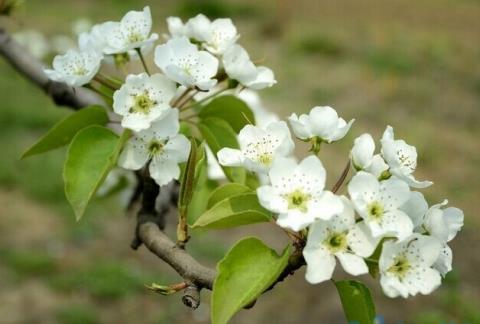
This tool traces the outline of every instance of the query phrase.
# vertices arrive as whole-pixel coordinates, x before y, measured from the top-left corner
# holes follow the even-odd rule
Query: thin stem
[[[335,193],[338,191],[345,180],[349,172],[350,168],[350,163],[351,165],[350,159],[349,159],[340,177],[335,184],[332,189],[332,192]]]
[[[271,219],[270,222],[272,224],[281,229],[293,242],[297,243],[299,242],[303,242],[303,238],[299,236],[295,233],[288,230],[278,225],[275,221],[276,220]]]
[[[108,88],[115,91],[116,90],[118,90],[118,88],[107,80],[107,79],[102,76],[98,74],[94,77],[94,80]]]
[[[172,107],[177,107],[177,106],[182,99],[185,98],[186,95],[192,90],[191,88],[187,88],[178,98],[174,100],[171,104]]]
[[[147,66],[140,48],[136,48],[135,50],[138,54],[141,62],[145,71],[149,76],[150,74],[150,73]]]
[[[93,91],[97,93],[102,96],[109,105],[110,107],[113,103],[112,94],[105,92],[105,90],[98,88],[94,87],[91,82],[87,84],[85,84],[84,87]]]
[[[197,114],[190,114],[192,115],[184,116],[180,119],[185,120],[191,120],[193,118],[197,117]]]
[[[182,107],[193,99],[194,97],[199,91],[195,89],[190,95],[185,97],[185,101],[184,99],[181,103],[178,104],[178,107],[181,111],[182,109]]]
[[[98,75],[109,82],[117,88],[117,89],[121,87],[123,83],[124,82],[120,79],[112,76],[106,75],[102,73],[99,72],[97,75]]]
[[[184,111],[197,106],[208,100],[209,100],[218,95],[224,92],[230,88],[226,87],[224,88],[219,90],[211,95],[204,98],[188,106],[183,107],[182,110],[183,111]]]
[[[190,120],[186,119],[181,119],[179,120],[190,124],[194,126],[196,126],[198,125],[194,122]]]

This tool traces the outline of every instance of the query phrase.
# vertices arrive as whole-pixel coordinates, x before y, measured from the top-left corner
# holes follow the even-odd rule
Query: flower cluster
[[[308,115],[291,115],[288,120],[297,139],[311,143],[311,154],[298,163],[291,155],[294,148],[290,132],[283,121],[275,121],[263,127],[248,125],[239,133],[240,149],[223,148],[218,154],[219,163],[228,166],[242,166],[246,169],[260,174],[268,174],[265,184],[256,190],[261,205],[277,215],[276,222],[281,227],[308,236],[303,253],[307,266],[306,279],[311,283],[320,283],[332,277],[337,257],[345,271],[352,275],[369,274],[369,268],[376,267],[381,276],[380,282],[386,295],[408,297],[418,293],[428,294],[440,285],[441,279],[452,268],[452,252],[447,244],[463,226],[463,211],[453,207],[442,209],[447,202],[429,207],[422,193],[411,189],[431,186],[431,181],[417,181],[413,174],[417,165],[417,149],[402,140],[395,139],[392,126],[387,126],[381,140],[381,152],[376,155],[373,137],[369,134],[364,134],[355,139],[350,155],[351,163],[356,173],[349,181],[347,187],[348,197],[325,190],[326,171],[318,155],[321,143],[331,143],[345,137],[354,120],[346,123],[332,107],[314,107]]]
[[[53,69],[44,70],[51,79],[73,86],[87,86],[111,101],[113,111],[122,132],[129,136],[118,159],[118,166],[128,170],[143,170],[161,186],[180,178],[182,164],[188,160],[192,143],[181,131],[181,122],[197,125],[199,106],[221,94],[231,93],[247,103],[256,119],[256,125],[250,122],[238,132],[238,146],[217,148],[215,154],[207,147],[210,178],[224,179],[223,167],[241,167],[257,175],[261,184],[255,188],[259,203],[274,214],[276,223],[292,236],[306,241],[303,253],[307,266],[306,281],[315,284],[331,279],[338,258],[344,270],[354,276],[378,271],[384,292],[390,297],[428,294],[440,285],[441,279],[452,267],[452,252],[448,244],[463,226],[463,211],[454,207],[445,208],[446,202],[429,207],[422,193],[413,189],[429,187],[433,182],[417,180],[414,175],[417,165],[417,148],[395,138],[392,126],[387,127],[380,141],[380,151],[375,154],[375,142],[371,134],[364,134],[355,139],[347,169],[331,191],[326,188],[326,170],[319,157],[321,146],[333,143],[345,137],[354,123],[353,119],[347,122],[332,107],[318,106],[299,116],[294,113],[284,121],[264,109],[255,90],[271,87],[277,82],[271,69],[254,63],[245,49],[237,43],[239,36],[237,29],[230,19],[211,20],[200,14],[184,22],[178,17],[167,18],[168,33],[163,44],[155,45],[160,36],[152,32],[152,19],[149,6],[140,11],[130,11],[119,21],[111,21],[96,25],[79,35],[78,50],[71,50],[54,58]],[[139,59],[146,72],[127,75],[123,80],[102,75],[99,71],[103,61],[116,63],[117,67],[122,67],[131,59]],[[311,144],[310,154],[299,161],[294,158],[295,144],[291,129],[296,140]],[[151,73],[143,56],[152,50],[156,70]],[[344,195],[338,193],[350,169],[356,170],[347,183]]]
[[[138,170],[147,166],[150,174],[160,186],[180,177],[179,163],[187,161],[190,149],[190,143],[185,136],[179,133],[179,112],[177,108],[181,108],[182,98],[188,94],[203,92],[207,96],[214,92],[219,83],[224,81],[232,89],[231,82],[256,90],[269,87],[276,83],[273,73],[270,69],[253,64],[246,50],[236,43],[239,37],[237,30],[230,19],[217,19],[211,22],[205,15],[198,15],[188,20],[185,24],[177,17],[168,17],[167,22],[169,33],[166,37],[167,41],[155,47],[155,43],[159,38],[157,34],[152,32],[152,19],[149,7],[145,7],[142,11],[130,11],[119,21],[110,21],[92,26],[90,30],[79,33],[77,49],[69,49],[65,54],[56,56],[53,61],[53,69],[46,69],[45,73],[52,80],[66,83],[71,86],[87,86],[96,90],[94,82],[109,86],[113,85],[113,111],[119,116],[121,127],[133,131],[133,135],[128,141],[119,158],[119,166],[131,170]],[[127,75],[125,82],[118,83],[115,79],[106,77],[99,73],[102,61],[120,65],[132,59],[140,59],[145,66],[145,73]],[[143,57],[154,48],[154,62],[159,71],[150,75]],[[291,141],[284,149],[288,154],[293,146]],[[283,130],[289,131],[285,124]]]

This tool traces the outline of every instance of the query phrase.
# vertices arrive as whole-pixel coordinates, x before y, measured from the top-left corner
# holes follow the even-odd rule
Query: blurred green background
[[[187,18],[201,12],[211,17],[232,17],[242,36],[240,40],[254,60],[261,61],[275,71],[279,84],[261,93],[266,106],[283,117],[293,112],[305,112],[315,105],[331,105],[346,119],[357,118],[348,138],[323,150],[321,156],[329,171],[331,183],[341,171],[354,137],[368,131],[378,138],[388,123],[394,126],[397,136],[416,146],[419,153],[418,178],[433,180],[436,185],[423,191],[432,204],[447,198],[466,213],[465,228],[452,243],[454,254],[454,271],[448,275],[442,287],[429,296],[390,300],[382,294],[378,282],[364,278],[373,291],[378,313],[389,323],[480,323],[480,231],[479,205],[480,121],[480,0],[338,0],[255,1],[251,0],[212,1],[113,1],[86,0],[56,1],[28,0],[13,18],[0,21],[11,32],[33,28],[50,38],[56,35],[72,35],[72,21],[86,17],[93,23],[120,19],[125,12],[150,4],[154,18],[154,30],[160,33],[166,32],[165,16],[176,15]],[[145,251],[136,252],[129,249],[135,219],[124,216],[116,197],[96,201],[81,222],[76,223],[63,195],[61,169],[65,153],[63,149],[23,161],[18,160],[21,152],[68,111],[54,106],[44,94],[20,76],[0,58],[0,140],[2,151],[0,162],[0,323],[209,323],[208,292],[204,292],[202,307],[192,312],[181,304],[179,295],[164,297],[147,291],[143,285],[153,282],[167,284],[180,280],[171,270]],[[339,300],[331,282],[313,286],[304,281],[302,270],[272,291],[262,296],[253,309],[241,311],[232,323],[342,323],[344,319]],[[274,246],[281,247],[284,242],[281,232],[266,226],[251,226],[235,230],[198,233],[195,244],[190,244],[188,249],[206,263],[214,264],[231,244],[246,234],[259,236]],[[172,217],[169,221],[169,230],[173,230],[175,221]],[[338,271],[335,277],[345,277],[344,272]]]

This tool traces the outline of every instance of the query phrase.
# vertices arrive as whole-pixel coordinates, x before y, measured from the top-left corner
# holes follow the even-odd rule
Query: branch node
[[[192,284],[191,284],[184,290],[184,294],[182,298],[182,301],[184,305],[192,309],[196,309],[199,307],[200,303],[200,290],[196,285]]]

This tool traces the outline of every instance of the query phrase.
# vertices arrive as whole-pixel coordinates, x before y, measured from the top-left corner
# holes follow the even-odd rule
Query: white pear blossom
[[[107,38],[111,30],[115,27],[117,23],[109,21],[99,24],[94,25],[89,31],[80,33],[78,37],[78,43],[79,49],[83,51],[90,50],[95,50],[99,54],[103,55],[106,48],[108,47]]]
[[[398,179],[390,179],[379,182],[375,176],[364,171],[360,171],[353,177],[348,185],[348,191],[357,212],[362,217],[374,236],[392,236],[397,237],[401,240],[413,233],[413,225],[412,221],[407,214],[399,209],[410,197],[410,191],[408,185],[404,182]]]
[[[45,36],[41,33],[37,31],[33,30],[23,30],[12,35],[13,39],[23,46],[35,57],[39,59],[43,59],[49,54],[50,50],[50,46]]]
[[[449,202],[446,200],[440,204],[436,204],[429,208],[425,214],[423,221],[418,231],[436,238],[442,245],[441,252],[433,267],[436,269],[444,276],[452,269],[452,263],[453,257],[451,248],[446,244],[454,239],[457,234],[463,226],[464,218],[463,210],[453,207],[443,209],[441,208]]]
[[[165,185],[174,179],[178,179],[180,175],[179,163],[185,162],[188,158],[190,150],[190,142],[184,135],[178,134],[179,128],[178,109],[170,109],[167,115],[162,119],[153,124],[148,130],[141,131],[128,140],[124,148],[119,157],[118,165],[126,169],[135,170],[140,169],[148,163],[149,171],[152,178],[161,186]]]
[[[211,21],[206,16],[202,14],[198,14],[198,15],[194,17],[189,19],[185,25],[185,33],[187,37],[199,42],[206,42],[210,34]]]
[[[197,47],[186,38],[175,38],[171,39],[165,44],[157,46],[155,50],[155,64],[171,79],[188,88],[197,87],[202,90],[208,90],[215,86],[217,80],[213,79],[217,73],[218,67],[218,60],[211,54],[205,51],[199,51]]]
[[[306,279],[309,283],[316,284],[331,279],[336,264],[335,257],[337,257],[345,271],[352,275],[360,275],[368,273],[368,266],[363,258],[371,255],[375,249],[379,239],[374,239],[365,225],[363,221],[356,223],[355,220],[353,207],[346,197],[341,197],[344,208],[342,212],[335,215],[327,221],[319,220],[313,223],[309,228],[307,243],[303,251],[303,253],[307,266],[306,275]]]
[[[236,42],[239,37],[237,30],[235,26],[230,18],[220,18],[215,20],[210,24],[210,28],[207,37],[203,46],[205,48],[209,51],[214,54],[220,55],[224,53],[228,48]]]
[[[297,231],[304,229],[318,219],[328,220],[334,215],[342,212],[344,207],[339,197],[335,196],[332,192],[324,190],[326,178],[326,172],[320,160],[315,156],[311,155],[298,164],[292,159],[284,158],[280,158],[276,160],[269,172],[269,177],[271,185],[260,186],[257,190],[257,195],[262,206],[271,211],[278,214],[277,223],[279,226]]]
[[[181,19],[182,18],[171,16],[166,19],[167,24],[167,28],[169,32],[169,35],[173,38],[177,38],[185,36],[187,36],[187,32],[186,27],[183,23]]]
[[[417,152],[415,147],[407,144],[404,140],[395,140],[392,126],[387,126],[381,140],[382,151],[382,155],[389,166],[390,167],[389,172],[399,178],[407,182],[411,187],[420,188],[424,188],[429,186],[433,183],[430,181],[417,181],[412,174],[415,170],[417,165]]]
[[[388,166],[383,159],[380,154],[374,154],[375,148],[375,143],[371,135],[366,133],[358,137],[354,141],[354,145],[352,149],[350,154],[352,161],[352,163],[356,170],[360,171],[361,170],[368,172],[376,176],[377,178],[381,178],[383,173],[388,170]]]
[[[56,35],[51,38],[50,44],[51,42],[51,48],[53,53],[60,54],[66,53],[70,50],[77,50],[77,45],[73,39],[69,36],[65,35]]]
[[[167,17],[167,24],[169,33],[172,38],[185,37],[190,38],[198,42],[202,43],[201,45],[210,52],[216,55],[221,55],[233,44],[234,44],[239,37],[235,26],[230,18],[221,18],[210,21],[203,13],[189,19],[185,25],[179,17]]]
[[[246,50],[238,44],[234,44],[227,49],[223,55],[223,64],[226,72],[229,77],[237,81],[244,86],[252,89],[257,90],[273,86],[276,82],[272,69],[262,66],[256,66],[251,60]]]
[[[81,86],[90,82],[97,73],[100,67],[102,57],[92,50],[80,52],[72,50],[69,50],[65,55],[56,55],[52,63],[53,69],[45,69],[44,71],[49,78],[54,81],[63,82],[71,86]]]
[[[453,207],[442,209],[442,207],[448,204],[448,200],[444,200],[442,203],[434,205],[426,212],[422,227],[428,234],[434,236],[442,242],[448,242],[452,240],[462,228],[464,221],[464,216],[463,211],[457,208]]]
[[[155,33],[150,34],[152,27],[152,19],[150,9],[147,5],[142,11],[129,11],[121,20],[121,21],[109,26],[108,33],[106,37],[108,46],[103,50],[107,54],[127,53],[129,50],[140,49],[145,46],[154,42],[158,39],[158,35]]]
[[[239,132],[238,138],[240,149],[227,148],[223,148],[217,153],[219,164],[226,166],[233,166],[237,167],[242,166],[248,170],[260,173],[267,173],[275,160],[279,158],[288,156],[293,152],[294,144],[290,132],[286,123],[282,121],[274,123],[271,123],[264,129],[257,126],[247,125]]]
[[[175,83],[170,80],[162,74],[156,74],[149,76],[145,73],[137,75],[131,75],[127,76],[126,81],[119,90],[116,91],[113,96],[113,106],[114,112],[124,117],[121,123],[123,127],[138,131],[149,128],[152,122],[163,117],[168,112],[171,110],[169,103],[175,94],[176,88]]]
[[[446,200],[439,204],[434,205],[429,208],[424,196],[419,192],[412,192],[411,198],[400,208],[409,215],[413,222],[416,232],[436,238],[442,245],[442,249],[439,257],[434,266],[444,277],[452,268],[452,252],[447,243],[453,239],[463,226],[464,216],[463,211],[457,208],[453,207],[442,209],[449,201]]]
[[[380,282],[385,294],[391,298],[401,296],[404,298],[418,294],[429,294],[439,286],[441,282],[441,278],[439,272],[432,267],[438,258],[441,250],[441,246],[438,240],[432,237],[415,234],[399,242],[388,241],[384,243],[381,255],[379,261],[379,269],[381,277]]]
[[[294,113],[288,118],[294,132],[297,137],[303,140],[308,140],[314,138],[318,138],[320,141],[330,143],[341,139],[346,135],[354,121],[354,119],[350,120],[347,125],[345,120],[339,117],[336,111],[332,107],[326,106],[317,106],[312,108],[309,114],[303,114],[299,117]]]
[[[73,34],[78,36],[79,35],[83,33],[88,31],[92,26],[92,22],[87,18],[79,18],[72,23],[72,30]]]
[[[421,192],[415,191],[411,191],[409,199],[399,208],[406,213],[411,219],[415,230],[417,231],[421,229],[420,228],[424,221],[425,215],[429,207],[427,202],[424,196]]]

